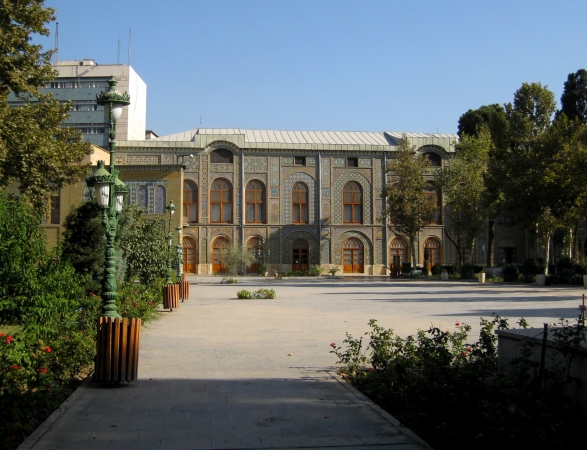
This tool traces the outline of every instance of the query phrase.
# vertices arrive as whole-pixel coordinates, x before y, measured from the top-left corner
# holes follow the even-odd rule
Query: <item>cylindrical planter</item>
[[[126,319],[106,317],[101,316],[98,323],[97,344],[97,352],[95,363],[94,380],[106,382],[130,382],[137,379],[138,370],[139,343],[141,323],[141,318]]]
[[[478,272],[478,282],[481,283],[485,283],[485,278],[486,274],[484,272],[480,272],[479,274]]]
[[[448,273],[446,272],[441,272],[441,280],[444,281],[448,281]]]
[[[179,308],[179,301],[180,295],[179,288],[179,284],[171,284],[163,286],[163,308],[173,311],[173,308]]]
[[[189,281],[185,280],[179,282],[179,297],[182,302],[185,300],[189,299]]]
[[[542,274],[538,274],[537,276],[536,274],[536,284],[539,286],[545,286],[546,280],[546,275]]]

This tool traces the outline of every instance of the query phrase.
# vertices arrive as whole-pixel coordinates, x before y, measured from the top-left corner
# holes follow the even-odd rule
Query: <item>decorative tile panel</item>
[[[233,181],[234,175],[231,171],[231,173],[211,173],[210,176],[210,181],[213,181],[218,178],[223,178],[228,179],[233,185],[234,183]]]
[[[374,191],[376,195],[381,196],[381,194],[385,188],[383,176],[382,165],[382,161],[379,157],[374,160],[374,169],[373,173],[374,181]]]
[[[383,239],[378,239],[376,240],[375,249],[375,260],[374,264],[383,264],[383,255],[384,243]]]
[[[330,232],[331,232],[330,228],[322,228],[322,239],[326,239],[330,238]]]
[[[266,237],[266,232],[267,232],[266,228],[245,228],[245,237],[247,238],[251,236],[260,236],[264,238]]]
[[[278,188],[276,189],[271,189],[270,194],[271,192],[271,197],[274,198],[279,198],[279,190]]]
[[[262,181],[265,186],[267,186],[267,174],[263,174],[257,173],[255,174],[245,174],[245,188],[249,181],[253,180],[258,180]]]
[[[330,187],[331,179],[331,159],[329,158],[323,158],[321,162],[321,184],[323,188],[327,188]]]
[[[371,242],[363,233],[355,231],[349,231],[343,233],[335,239],[334,244],[333,242],[334,248],[334,264],[342,265],[342,247],[344,243],[348,238],[355,237],[359,239],[363,243],[364,251],[364,264],[369,265],[373,264],[372,261],[373,250]]]
[[[207,249],[208,251],[207,244],[208,240],[204,238],[201,242],[200,251],[200,259],[199,257],[200,264],[204,264],[207,263],[208,258],[207,257]]]
[[[379,238],[383,238],[383,230],[384,232],[383,228],[378,228],[376,231],[376,237]]]
[[[225,235],[230,239],[232,238],[233,232],[233,228],[231,227],[212,227],[210,230],[209,236],[212,237],[219,235]]]
[[[271,264],[280,264],[281,262],[280,241],[280,237],[279,228],[271,228],[270,230],[269,245],[270,249],[269,260]]]
[[[126,162],[126,155],[124,154],[115,154],[115,164],[116,166],[120,165],[124,165]]]
[[[321,253],[320,255],[321,259],[321,264],[329,264],[330,262],[330,245],[331,241],[328,239],[326,239],[321,241]]]
[[[333,158],[333,166],[336,167],[345,167],[346,165],[346,159],[344,158]]]
[[[156,165],[160,164],[160,157],[157,155],[127,155],[127,164],[132,165],[140,165],[147,164]]]
[[[322,192],[322,197],[325,198],[330,198],[331,194],[331,193],[330,189],[323,189]]]
[[[192,158],[188,157],[177,158],[177,164],[182,164],[186,166],[186,171],[189,172],[195,172],[199,171],[200,164],[199,163],[199,159],[196,155]]]
[[[330,202],[323,202],[322,205],[321,218],[325,223],[329,223],[330,221]]]
[[[308,242],[309,248],[309,264],[319,264],[318,249],[318,241],[310,232],[302,230],[298,230],[290,233],[284,240],[283,257],[282,262],[286,264],[292,264],[292,245],[295,240],[299,238],[302,238]]]
[[[143,186],[147,187],[148,198],[146,212],[148,214],[155,214],[155,190],[156,186],[163,186],[167,190],[167,180],[161,180],[159,181],[125,181],[125,184],[129,187],[130,195],[129,203],[138,203],[137,196],[137,191],[138,187]]]
[[[270,157],[270,186],[273,187],[279,187],[280,185],[280,172],[279,157]]]
[[[283,168],[282,171],[282,179],[286,178],[290,175],[294,173],[305,173],[312,177],[312,178],[316,178],[317,172],[316,168],[311,167],[295,166],[294,167],[288,168]]]
[[[359,167],[362,168],[371,168],[372,166],[372,159],[370,158],[359,158]]]
[[[267,173],[267,156],[245,156],[245,173]]]
[[[201,171],[202,187],[207,189],[208,183],[208,159],[207,155],[203,154],[202,156],[201,154]]]
[[[282,165],[285,166],[293,166],[294,164],[294,158],[292,157],[283,157],[282,160]]]
[[[163,158],[162,162],[163,164],[172,165],[175,163],[175,156],[172,154],[165,154],[164,156],[163,154]]]
[[[361,185],[363,192],[363,224],[372,224],[372,197],[371,186],[368,180],[361,174],[354,172],[343,172],[343,174],[336,179],[334,183],[333,192],[334,203],[332,207],[334,211],[333,218],[333,224],[343,224],[342,215],[343,209],[342,196],[344,185],[350,181],[355,181]]]
[[[279,202],[272,202],[270,205],[270,220],[272,224],[279,224]]]
[[[375,212],[376,218],[377,219],[378,219],[382,218],[383,210],[383,200],[381,199],[376,199],[375,202],[376,214]]]
[[[210,163],[210,172],[234,172],[234,163]]]
[[[302,172],[298,172],[291,175],[284,181],[282,194],[284,209],[282,215],[284,224],[291,224],[292,222],[291,214],[292,210],[291,206],[292,202],[292,189],[294,184],[299,181],[304,183],[307,185],[309,193],[308,197],[309,203],[308,207],[309,213],[309,224],[316,224],[317,222],[319,201],[318,203],[318,192],[315,188],[315,180],[307,174]]]
[[[306,159],[306,165],[309,166],[317,166],[316,157],[312,156],[308,156]]]

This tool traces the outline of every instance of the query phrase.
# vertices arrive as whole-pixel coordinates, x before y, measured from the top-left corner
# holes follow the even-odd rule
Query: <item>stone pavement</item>
[[[583,289],[449,282],[394,282],[370,279],[276,281],[258,278],[240,279],[239,284],[219,285],[219,279],[206,278],[191,287],[190,300],[142,330],[138,382],[116,386],[86,382],[72,397],[64,408],[44,424],[22,445],[20,449],[148,449],[271,448],[415,449],[428,447],[419,438],[335,376],[335,356],[329,353],[331,341],[341,345],[347,331],[357,337],[367,331],[367,321],[374,317],[382,326],[394,328],[399,335],[413,334],[418,328],[426,329],[432,324],[450,329],[457,320],[477,325],[479,315],[487,316],[494,312],[515,319],[523,315],[535,326],[564,317],[575,318]],[[261,287],[275,288],[278,296],[273,300],[236,300],[236,291],[243,289],[255,290]]]

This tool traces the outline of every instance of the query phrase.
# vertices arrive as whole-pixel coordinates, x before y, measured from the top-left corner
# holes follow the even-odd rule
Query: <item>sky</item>
[[[559,102],[568,74],[587,67],[587,2],[583,0],[548,1],[496,0],[491,1],[321,0],[177,0],[151,2],[128,0],[90,2],[83,0],[45,0],[45,5],[56,9],[59,26],[59,60],[92,58],[99,64],[116,64],[120,39],[120,63],[128,64],[129,33],[131,29],[130,64],[147,85],[147,127],[161,136],[197,128],[238,128],[291,130],[435,132],[456,133],[460,115],[481,105],[512,102],[514,93],[525,82],[538,82],[549,87]],[[50,23],[51,36],[34,38],[46,48],[53,48],[55,23]]]

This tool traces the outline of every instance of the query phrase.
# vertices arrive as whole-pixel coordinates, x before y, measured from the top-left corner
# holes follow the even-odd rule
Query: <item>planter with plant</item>
[[[341,271],[339,270],[341,269],[337,266],[334,266],[329,269],[329,273],[333,276],[335,276],[337,272]]]

